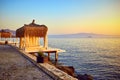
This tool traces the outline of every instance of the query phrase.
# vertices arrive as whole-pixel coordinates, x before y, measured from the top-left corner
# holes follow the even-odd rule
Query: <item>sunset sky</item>
[[[14,30],[21,27],[25,24],[27,24],[31,23],[34,18],[37,25],[38,24],[45,24],[48,28],[49,29],[48,34],[61,34],[80,33],[84,33],[82,32],[89,33],[105,34],[114,35],[120,35],[120,0],[0,0],[0,29],[5,28],[3,29],[8,28]]]

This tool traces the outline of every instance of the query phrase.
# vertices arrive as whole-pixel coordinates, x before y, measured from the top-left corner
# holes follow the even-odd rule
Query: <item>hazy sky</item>
[[[7,28],[15,30],[18,28],[22,27],[24,24],[28,24],[32,22],[33,19],[35,19],[36,24],[45,24],[47,27],[48,25],[49,32],[47,33],[52,34],[60,34],[79,33],[83,32],[92,33],[105,34],[120,35],[120,0],[0,0],[0,29],[5,28]]]

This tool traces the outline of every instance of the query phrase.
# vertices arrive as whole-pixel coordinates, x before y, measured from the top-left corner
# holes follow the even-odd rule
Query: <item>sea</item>
[[[89,74],[93,76],[94,80],[120,80],[120,38],[49,38],[49,46],[55,48],[59,48],[67,51],[59,54],[59,58],[58,62],[63,64],[64,65],[73,66],[75,69],[75,73],[78,74]]]

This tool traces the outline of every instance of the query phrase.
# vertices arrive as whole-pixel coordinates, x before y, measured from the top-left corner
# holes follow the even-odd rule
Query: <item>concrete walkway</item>
[[[20,55],[18,51],[17,51],[11,47],[6,45],[0,45],[0,80],[53,80],[51,77],[39,69],[35,66],[29,61],[21,55]]]

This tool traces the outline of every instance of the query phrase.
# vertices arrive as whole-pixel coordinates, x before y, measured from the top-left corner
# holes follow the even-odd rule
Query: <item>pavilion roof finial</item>
[[[34,25],[35,21],[34,18],[32,22]]]

